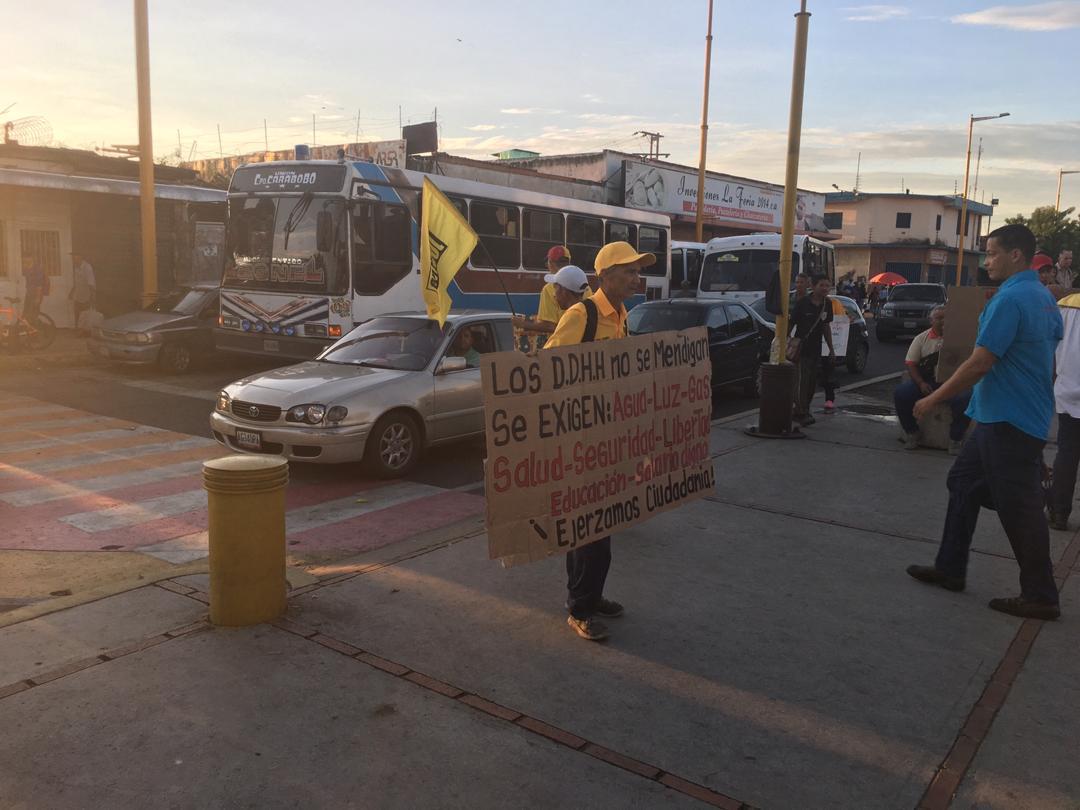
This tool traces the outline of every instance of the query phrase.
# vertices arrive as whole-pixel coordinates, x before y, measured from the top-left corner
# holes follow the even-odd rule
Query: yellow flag
[[[451,306],[451,300],[448,292],[449,284],[476,246],[478,237],[458,210],[426,176],[423,181],[421,230],[420,237],[420,282],[428,316],[443,326]]]

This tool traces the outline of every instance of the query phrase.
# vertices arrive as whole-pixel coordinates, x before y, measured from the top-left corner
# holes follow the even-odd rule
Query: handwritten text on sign
[[[710,458],[711,375],[707,331],[701,327],[681,332],[668,332],[541,351],[535,358],[512,352],[484,356],[482,365],[487,449],[485,476],[489,554],[510,564],[532,561],[594,541],[712,491],[715,478]]]

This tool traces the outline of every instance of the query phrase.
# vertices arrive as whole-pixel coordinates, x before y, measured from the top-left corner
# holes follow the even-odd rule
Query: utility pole
[[[636,136],[640,135],[649,138],[649,149],[647,159],[651,160],[660,158],[661,154],[659,150],[660,140],[664,137],[663,133],[643,131],[638,131],[633,134]],[[667,156],[670,153],[663,153],[663,156]]]
[[[360,118],[362,109],[358,108],[354,142],[358,144],[359,140]]]
[[[970,159],[972,148],[973,125],[977,122],[986,121],[1010,116],[1008,112],[995,115],[985,116],[969,115],[969,125],[965,163],[965,173],[959,225],[959,232],[957,253],[956,286],[960,286],[962,281],[963,262],[965,247],[964,241],[967,234],[967,201],[969,185]]]
[[[1063,176],[1067,175],[1080,173],[1080,170],[1069,170],[1059,169],[1058,178],[1057,190],[1055,204],[1055,211],[1060,211],[1061,205],[1061,197]]]
[[[314,112],[312,115],[312,133],[313,131],[312,145],[313,149],[316,145],[316,115]]]
[[[178,156],[182,157],[182,142],[180,129],[177,129],[178,143]]]
[[[971,195],[974,199],[978,192],[978,183],[981,161],[981,156],[983,151],[982,142],[983,139],[980,137],[978,144],[975,176]]]
[[[220,124],[217,124],[217,132],[219,144],[219,157],[223,158],[224,157]]]
[[[268,131],[267,122],[264,117],[264,141],[265,151],[269,152],[268,135]]]
[[[701,131],[697,193],[695,204],[696,215],[695,222],[696,242],[703,242],[704,197],[708,128],[708,111],[711,65],[712,28],[713,20],[713,0],[709,0],[708,7],[706,42],[704,76]]]
[[[857,166],[855,182],[853,190],[853,194],[857,194],[859,189],[861,170],[861,151],[859,151],[857,159]]]
[[[147,0],[134,0],[135,38],[139,133],[139,160],[141,239],[143,272],[143,288],[142,292],[144,303],[151,303],[157,296],[156,234],[155,201],[151,113],[150,72]]]

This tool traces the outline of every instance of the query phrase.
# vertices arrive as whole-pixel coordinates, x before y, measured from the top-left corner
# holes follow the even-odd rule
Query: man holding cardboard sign
[[[975,385],[967,415],[978,423],[962,449],[948,476],[949,504],[940,548],[933,566],[911,565],[906,571],[916,579],[954,591],[964,590],[969,551],[981,506],[995,508],[1020,568],[1021,596],[990,600],[991,609],[1026,618],[1055,619],[1060,615],[1059,598],[1049,551],[1049,536],[1041,484],[1043,448],[1049,431],[1054,409],[1053,380],[1055,350],[1064,330],[1056,302],[1030,267],[1036,246],[1034,234],[1023,225],[1006,225],[988,236],[986,267],[991,279],[1002,284],[981,314],[974,352],[946,382],[914,406],[915,418]]]
[[[545,344],[545,349],[625,337],[627,312],[623,303],[638,291],[640,284],[640,270],[655,264],[656,258],[653,254],[639,254],[629,243],[620,241],[605,245],[597,254],[594,265],[600,284],[600,290],[591,298],[574,305],[564,313],[552,335]],[[588,640],[599,640],[607,637],[608,629],[594,616],[617,617],[624,612],[619,603],[603,598],[603,590],[611,560],[610,535],[570,551],[566,554],[569,624],[579,635]]]

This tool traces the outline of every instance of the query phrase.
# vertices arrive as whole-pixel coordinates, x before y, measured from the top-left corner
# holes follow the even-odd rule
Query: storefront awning
[[[0,168],[0,186],[14,186],[28,188],[109,194],[138,197],[140,193],[140,185],[137,181],[112,178],[89,177],[42,171],[6,168]],[[204,203],[209,202],[225,202],[226,192],[222,190],[191,186],[155,184],[155,197],[159,199]]]

